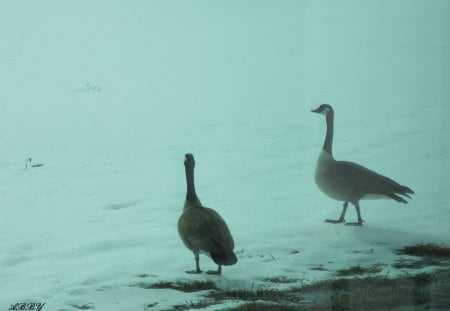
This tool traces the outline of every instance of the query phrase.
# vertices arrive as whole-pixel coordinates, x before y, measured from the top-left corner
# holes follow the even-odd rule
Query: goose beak
[[[316,113],[319,113],[318,109],[319,111],[319,108],[316,109],[310,111]]]

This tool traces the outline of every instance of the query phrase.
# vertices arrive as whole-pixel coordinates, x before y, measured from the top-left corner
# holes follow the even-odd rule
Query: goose
[[[345,222],[345,215],[349,202],[354,205],[357,213],[358,221],[353,223],[345,223],[348,225],[354,225],[361,226],[364,222],[361,216],[359,201],[365,199],[389,198],[402,203],[407,203],[404,197],[411,198],[408,194],[414,194],[414,191],[407,187],[403,186],[391,179],[375,172],[355,163],[335,160],[332,153],[334,113],[333,108],[327,104],[322,104],[316,109],[311,111],[325,116],[327,127],[325,139],[322,150],[317,161],[315,171],[315,181],[320,190],[328,196],[339,201],[344,202],[342,212],[338,220],[333,220],[327,219],[326,222],[335,224]]]
[[[207,274],[220,275],[222,270],[222,265],[226,266],[236,264],[237,258],[233,251],[234,247],[234,241],[227,225],[223,219],[214,209],[208,208],[203,206],[198,197],[195,190],[194,175],[195,160],[193,154],[186,154],[184,163],[186,175],[187,191],[183,211],[178,221],[178,228],[179,234],[186,247],[193,252],[196,264],[196,269],[191,271],[186,271],[186,273],[194,274],[201,273],[199,262],[199,254],[204,253],[211,257],[214,262],[218,265],[217,271],[207,271]]]

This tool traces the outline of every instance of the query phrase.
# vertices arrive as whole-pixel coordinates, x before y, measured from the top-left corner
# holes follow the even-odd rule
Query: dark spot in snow
[[[106,205],[105,208],[113,210],[118,210],[134,206],[134,205],[138,204],[139,201],[135,200],[136,201],[131,201],[118,203],[114,203]]]

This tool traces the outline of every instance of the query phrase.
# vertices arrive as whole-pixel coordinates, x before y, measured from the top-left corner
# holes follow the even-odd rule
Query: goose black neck
[[[332,150],[334,121],[334,114],[333,110],[330,110],[326,116],[326,120],[327,128],[326,135],[323,147],[323,150],[327,152],[331,155],[332,154]]]
[[[187,200],[194,203],[200,202],[196,194],[195,188],[194,177],[194,165],[190,164],[185,166],[186,173],[187,191],[186,196],[186,200]]]

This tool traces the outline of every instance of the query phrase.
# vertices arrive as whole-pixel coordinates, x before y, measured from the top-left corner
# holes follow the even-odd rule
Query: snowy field
[[[221,288],[271,287],[264,278],[283,277],[311,282],[332,276],[334,271],[354,265],[384,264],[382,274],[396,275],[405,273],[390,266],[399,258],[394,250],[413,243],[450,242],[449,164],[450,138],[450,2],[446,0],[329,1],[206,1],[23,1],[3,0],[0,12],[0,311],[17,302],[44,302],[44,310],[77,310],[84,306],[102,310],[167,310],[180,303],[197,300],[200,294],[135,287],[140,282],[212,279]],[[361,201],[364,227],[324,224],[325,218],[338,218],[342,203],[327,198],[314,184],[314,167],[325,137],[325,120],[310,111],[325,102],[335,107],[334,158],[358,162],[415,190],[416,194],[407,206],[391,200]],[[223,276],[188,275],[183,272],[194,268],[194,257],[179,240],[176,224],[182,210],[186,188],[183,162],[186,151],[195,155],[197,192],[203,204],[217,210],[227,222],[234,237],[239,262],[223,269]],[[204,270],[217,268],[209,258],[201,255],[200,264]],[[45,165],[24,170],[26,159],[32,157],[32,163]],[[352,206],[347,213],[347,221],[357,220]],[[231,303],[207,309],[222,310]]]

